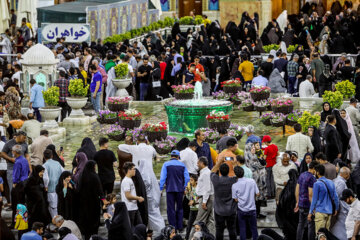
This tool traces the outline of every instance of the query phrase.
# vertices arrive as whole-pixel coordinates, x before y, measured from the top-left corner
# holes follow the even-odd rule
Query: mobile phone
[[[232,161],[233,159],[233,157],[225,157],[225,161]]]
[[[60,152],[63,151],[63,147],[61,145],[60,150]]]

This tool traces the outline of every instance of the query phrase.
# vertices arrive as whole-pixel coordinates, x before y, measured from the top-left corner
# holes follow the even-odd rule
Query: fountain
[[[196,129],[200,128],[204,128],[208,127],[206,117],[211,111],[215,110],[222,111],[228,114],[232,110],[233,104],[229,101],[216,100],[208,98],[207,99],[203,98],[202,93],[202,85],[200,82],[196,82],[194,92],[194,98],[190,100],[180,100],[172,99],[164,100],[164,104],[168,118],[169,128],[169,132],[178,133],[187,133],[192,134]]]

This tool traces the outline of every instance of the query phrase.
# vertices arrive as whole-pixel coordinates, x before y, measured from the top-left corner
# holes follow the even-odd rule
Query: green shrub
[[[127,76],[128,74],[128,64],[126,63],[122,63],[118,64],[118,65],[114,67],[117,79],[118,78],[123,78]]]
[[[194,23],[194,21],[192,17],[188,16],[183,16],[185,17],[180,18],[179,24],[182,25],[193,25]]]
[[[267,53],[269,53],[272,49],[273,51],[273,49],[277,51],[279,49],[279,45],[275,44],[269,44],[271,45],[267,45],[263,46],[264,51]]]
[[[343,102],[343,95],[338,91],[333,92],[331,91],[325,91],[323,95],[322,94],[323,102],[329,102],[332,109],[333,108],[340,108],[342,106]]]
[[[287,52],[289,53],[293,53],[297,47],[299,45],[289,45],[288,49],[287,47]]]
[[[320,116],[315,114],[311,114],[310,112],[306,111],[304,111],[302,115],[298,120],[298,123],[301,124],[302,128],[302,131],[306,133],[307,132],[309,127],[312,126],[316,127],[318,128],[320,124],[320,120],[321,118]]]
[[[59,101],[59,95],[60,97],[59,91],[59,87],[55,86],[52,86],[52,87],[45,91],[42,91],[44,100],[47,106],[57,106]]]
[[[203,20],[202,16],[200,15],[196,15],[195,18],[195,24],[197,25],[202,24]]]
[[[84,86],[83,81],[80,79],[72,79],[74,80],[70,80],[69,87],[68,89],[71,96],[76,97],[85,97],[87,95],[89,87],[89,85]]]
[[[344,81],[342,81],[337,83],[335,86],[336,90],[340,92],[343,96],[345,98],[349,98],[354,96],[355,95],[355,91],[356,87],[355,84],[354,84],[348,80]]]

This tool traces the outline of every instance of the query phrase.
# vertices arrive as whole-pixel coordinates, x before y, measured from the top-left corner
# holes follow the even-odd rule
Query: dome
[[[60,60],[56,59],[52,51],[47,47],[43,45],[38,43],[27,50],[22,56],[22,60],[20,60],[21,63],[27,65],[50,65],[57,64]]]

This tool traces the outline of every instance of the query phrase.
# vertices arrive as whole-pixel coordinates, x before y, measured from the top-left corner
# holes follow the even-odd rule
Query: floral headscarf
[[[19,215],[21,215],[22,219],[26,222],[28,221],[28,215],[26,206],[22,204],[17,204],[17,212],[15,218]]]

